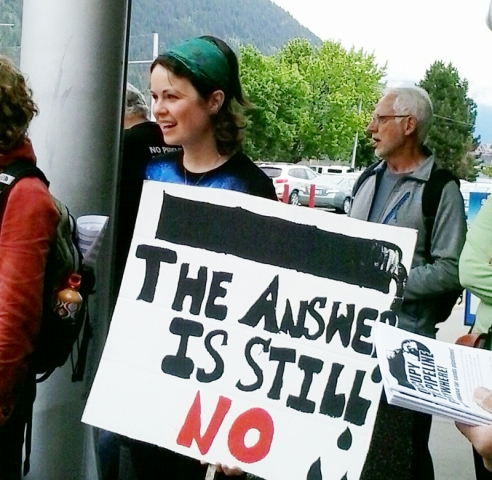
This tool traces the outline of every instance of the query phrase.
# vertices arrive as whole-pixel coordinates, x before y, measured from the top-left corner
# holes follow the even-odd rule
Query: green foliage
[[[490,166],[486,166],[481,169],[482,173],[487,176],[492,178],[492,167]]]
[[[374,57],[361,51],[347,51],[337,42],[326,41],[319,47],[311,45],[306,39],[295,39],[288,42],[276,55],[264,56],[255,48],[248,46],[241,49],[240,61],[242,81],[245,92],[255,106],[249,115],[250,122],[245,150],[253,159],[295,161],[303,158],[349,158],[356,132],[364,130],[367,120],[378,97],[384,70],[376,65]],[[357,112],[359,101],[362,106],[362,113]]]
[[[370,139],[367,135],[359,136],[359,138],[356,155],[356,167],[367,167],[376,161],[374,150],[372,143]]]
[[[286,161],[293,160],[292,153],[295,149],[295,144],[299,135],[299,129],[306,111],[309,86],[296,67],[285,63],[279,63],[276,58],[263,56],[255,47],[247,46],[241,49],[240,63],[242,84],[246,94],[253,104],[248,114],[248,131],[244,149],[255,159],[281,160]]]
[[[473,181],[476,177],[475,163],[470,154],[477,142],[473,135],[477,113],[477,107],[474,101],[468,97],[468,83],[466,79],[461,79],[457,70],[451,63],[446,65],[439,61],[432,64],[426,73],[424,78],[418,85],[428,92],[433,103],[434,111],[434,120],[429,135],[427,144],[433,151],[439,163],[450,170],[460,178]]]

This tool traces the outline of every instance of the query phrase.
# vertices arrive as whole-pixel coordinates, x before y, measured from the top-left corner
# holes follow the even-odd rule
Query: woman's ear
[[[225,95],[223,91],[221,90],[217,90],[210,94],[207,104],[211,115],[214,115],[218,113],[223,104],[225,99]]]

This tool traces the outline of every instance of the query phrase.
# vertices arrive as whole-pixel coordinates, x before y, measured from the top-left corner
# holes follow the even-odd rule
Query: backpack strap
[[[447,169],[439,168],[434,162],[429,179],[425,184],[422,196],[422,211],[424,219],[425,229],[425,254],[429,263],[434,263],[431,254],[431,240],[435,219],[440,202],[442,194],[444,188],[449,182],[453,181],[460,187],[460,180]]]
[[[43,172],[38,167],[23,160],[16,160],[11,164],[4,168],[4,169],[0,174],[0,195],[10,190],[16,182],[25,177],[36,177],[38,178],[49,187],[49,182]]]
[[[366,180],[371,176],[376,173],[375,168],[381,163],[380,161],[376,161],[364,170],[357,179],[354,185],[352,192],[352,197],[355,197],[356,194],[359,189]]]

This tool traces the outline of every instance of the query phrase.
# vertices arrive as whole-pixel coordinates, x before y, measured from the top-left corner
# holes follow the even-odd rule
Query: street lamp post
[[[159,34],[157,33],[153,33],[153,50],[152,59],[148,60],[141,60],[129,61],[128,64],[151,64],[155,59],[158,55],[158,46]]]
[[[353,148],[352,154],[351,165],[351,169],[355,171],[355,164],[356,156],[358,141],[358,131],[356,131]],[[362,100],[359,100],[358,109],[358,115],[360,115],[362,106]]]

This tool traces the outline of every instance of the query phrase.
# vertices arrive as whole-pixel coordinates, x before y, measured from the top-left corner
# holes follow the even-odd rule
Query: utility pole
[[[355,171],[355,162],[357,149],[358,141],[358,131],[357,129],[355,136],[353,148],[351,164],[351,169]],[[362,104],[362,100],[359,100],[358,109],[358,115],[360,115],[361,111]]]

